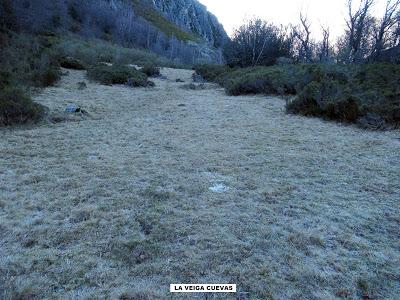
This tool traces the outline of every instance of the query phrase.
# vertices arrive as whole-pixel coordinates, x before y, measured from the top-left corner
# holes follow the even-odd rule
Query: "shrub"
[[[307,85],[294,101],[290,102],[287,106],[287,112],[309,116],[323,117],[327,119],[343,121],[344,122],[355,122],[360,116],[360,112],[358,104],[359,100],[350,95],[347,89],[337,81],[328,81],[318,82],[314,81]]]
[[[11,33],[7,44],[1,52],[0,59],[1,67],[4,71],[9,72],[10,80],[13,81],[13,85],[24,86],[28,86],[45,87],[54,84],[61,76],[61,72],[56,53],[52,48],[52,45],[46,37],[35,37],[28,35]]]
[[[225,87],[226,91],[229,95],[252,94],[264,93],[269,94],[295,94],[299,83],[297,79],[301,77],[297,73],[300,71],[290,67],[258,67],[252,68],[240,69],[230,73],[225,74],[219,77],[217,81]]]
[[[25,94],[21,89],[15,88],[8,86],[3,86],[0,91],[0,126],[6,126],[14,124],[22,124],[30,122],[36,122],[40,120],[44,115],[45,110],[44,107],[32,101],[30,97]]]
[[[328,119],[346,122],[355,122],[360,118],[370,113],[377,114],[390,123],[400,126],[400,66],[391,64],[374,64],[355,66],[347,66],[328,64],[323,65],[309,64],[299,64],[297,65],[285,65],[266,67],[258,67],[235,69],[231,69],[221,66],[211,66],[203,65],[195,67],[196,72],[207,78],[222,85],[229,95],[254,94],[296,95],[296,98],[287,105],[287,112],[292,113],[309,116],[318,116]]]
[[[161,75],[160,70],[160,68],[152,64],[148,64],[144,66],[143,66],[141,70],[140,71],[150,77],[156,77]]]
[[[205,80],[215,82],[219,77],[228,72],[232,70],[228,66],[222,65],[212,65],[204,64],[202,65],[196,65],[192,68],[196,71],[196,73],[202,76]]]
[[[110,66],[101,65],[97,65],[88,69],[88,73],[87,74],[89,79],[96,81],[102,84],[108,85],[115,84],[127,84],[129,79],[133,86],[141,86],[146,87],[148,84],[147,76],[143,73],[139,71],[132,67],[116,65]]]
[[[83,63],[79,60],[72,57],[67,56],[60,59],[60,63],[61,67],[69,69],[80,70],[84,70],[86,69]]]

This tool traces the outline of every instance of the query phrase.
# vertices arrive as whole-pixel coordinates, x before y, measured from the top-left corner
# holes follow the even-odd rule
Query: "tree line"
[[[380,17],[373,17],[371,10],[377,0],[360,0],[357,4],[351,0],[347,0],[346,28],[344,34],[336,41],[332,40],[329,27],[321,27],[322,37],[321,41],[315,41],[312,37],[312,23],[306,14],[300,12],[299,25],[277,26],[258,18],[248,20],[234,32],[231,42],[225,48],[224,52],[228,65],[241,67],[295,62],[310,63],[338,63],[349,64],[379,61],[400,62],[400,0],[386,0],[384,15]]]

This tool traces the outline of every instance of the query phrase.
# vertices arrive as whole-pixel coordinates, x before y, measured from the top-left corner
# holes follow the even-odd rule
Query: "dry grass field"
[[[278,98],[261,96],[230,97],[214,86],[197,90],[181,88],[191,82],[191,71],[162,69],[165,80],[155,79],[156,87],[134,89],[123,86],[104,86],[87,82],[87,90],[78,90],[77,83],[86,80],[84,71],[72,71],[55,87],[48,88],[35,97],[36,101],[49,107],[52,112],[63,111],[70,102],[80,105],[91,115],[59,123],[0,130],[0,299],[11,299],[256,299],[400,299],[400,131],[374,132],[319,120],[284,114],[284,101]],[[169,283],[236,283],[240,292],[234,296],[169,295]],[[177,78],[183,79],[186,83],[176,83]]]

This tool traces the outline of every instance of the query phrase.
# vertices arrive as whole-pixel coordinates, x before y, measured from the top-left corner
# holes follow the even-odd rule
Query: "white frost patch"
[[[229,187],[228,187],[223,184],[217,184],[209,188],[212,192],[219,193],[223,193],[228,191],[229,189]]]

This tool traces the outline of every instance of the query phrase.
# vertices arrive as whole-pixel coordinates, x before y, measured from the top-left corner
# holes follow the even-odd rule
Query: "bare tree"
[[[348,59],[350,63],[359,62],[364,58],[366,50],[364,47],[368,38],[369,31],[371,23],[370,10],[376,0],[361,0],[358,9],[355,11],[353,11],[353,0],[348,0],[347,4],[348,10],[348,18],[346,22],[348,33]]]
[[[387,0],[385,12],[383,17],[377,25],[375,29],[374,37],[374,41],[373,58],[375,59],[379,58],[382,52],[386,48],[392,47],[396,46],[398,37],[396,37],[396,32],[399,20],[399,16],[400,0]],[[395,38],[393,41],[393,36]]]
[[[330,57],[331,57],[330,36],[330,29],[325,27],[321,26],[323,37],[322,41],[319,45],[318,50],[318,57],[320,62],[324,63],[328,62]]]
[[[312,60],[312,54],[311,31],[311,22],[309,21],[307,16],[302,13],[300,13],[300,20],[301,24],[302,25],[293,27],[293,32],[294,36],[299,42],[299,44],[298,57],[300,61],[311,62]]]

